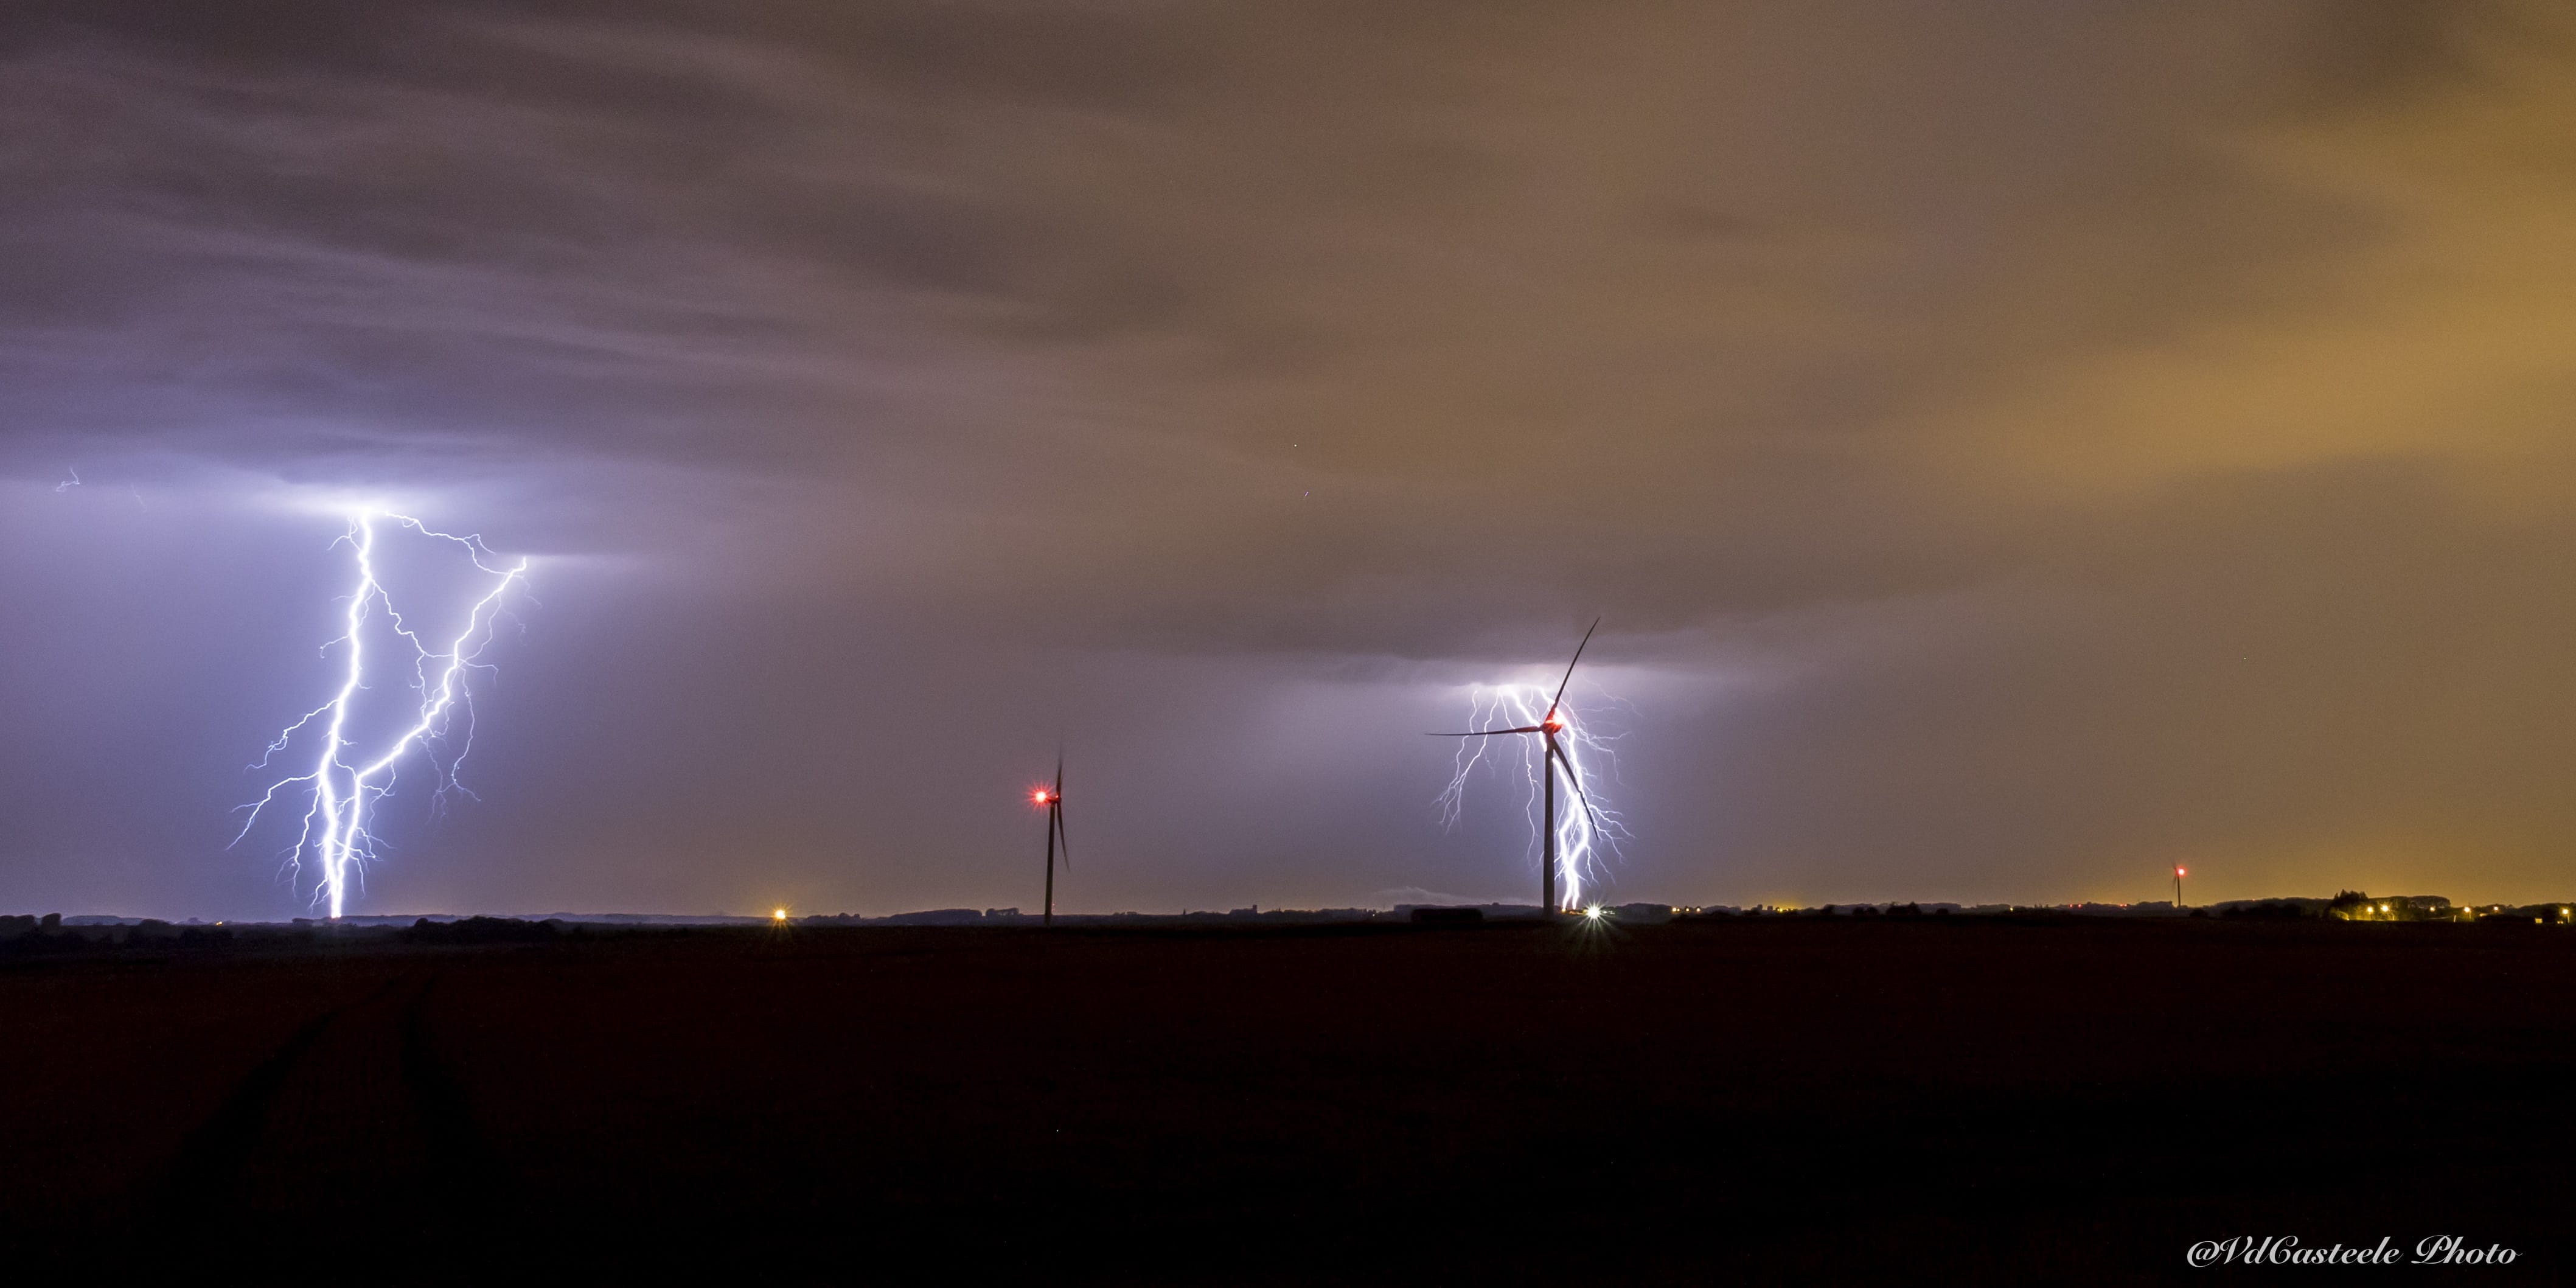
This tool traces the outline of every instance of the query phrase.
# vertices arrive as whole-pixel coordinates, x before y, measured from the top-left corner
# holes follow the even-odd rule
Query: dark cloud
[[[9,474],[9,802],[0,825],[0,894],[88,907],[278,909],[261,861],[216,852],[240,761],[312,693],[336,574],[314,497],[388,493],[541,559],[535,608],[485,712],[481,805],[405,822],[374,899],[427,907],[1006,904],[1026,900],[1013,791],[1063,736],[1084,753],[1087,903],[1339,902],[1402,886],[1505,895],[1527,884],[1510,800],[1443,835],[1428,805],[1447,773],[1417,731],[1455,717],[1462,684],[1545,662],[1601,613],[1603,678],[1635,703],[1625,767],[1638,830],[1621,889],[1650,897],[2150,897],[2169,858],[2195,855],[2218,895],[2389,883],[2511,897],[2542,893],[2575,826],[2545,780],[2573,714],[2544,642],[2565,637],[2566,492],[2570,48],[2545,8],[2424,4],[1915,5],[484,4],[16,5],[0,24],[0,469]]]

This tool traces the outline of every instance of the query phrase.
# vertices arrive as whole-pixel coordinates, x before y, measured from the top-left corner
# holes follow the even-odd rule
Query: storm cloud
[[[340,574],[334,499],[385,497],[535,561],[535,598],[499,645],[463,807],[396,814],[365,911],[1033,905],[1039,830],[1015,793],[1068,748],[1075,908],[1362,904],[1405,889],[1525,899],[1536,884],[1518,795],[1492,779],[1449,832],[1434,807],[1468,683],[1539,677],[1602,615],[1582,700],[1622,736],[1618,800],[1635,830],[1610,894],[1671,901],[2152,899],[2183,861],[2207,898],[2399,888],[2513,900],[2561,894],[2576,840],[2571,489],[2576,489],[2576,34],[2550,8],[2448,4],[625,4],[44,4],[0,17],[0,648],[0,905],[171,915],[284,915],[304,902],[264,849],[224,849],[260,747],[319,694]]]

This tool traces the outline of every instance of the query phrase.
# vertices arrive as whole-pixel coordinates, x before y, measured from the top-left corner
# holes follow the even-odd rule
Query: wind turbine
[[[1564,763],[1567,777],[1597,834],[1600,830],[1599,815],[1594,811],[1558,736],[1568,725],[1559,708],[1572,673],[1601,619],[1596,619],[1583,638],[1540,723],[1513,728],[1430,735],[1463,738],[1534,734],[1545,740],[1542,884],[1542,909],[1545,914],[1559,913],[1556,897],[1557,856],[1556,797],[1556,767]]]
[[[1064,838],[1062,814],[1063,760],[1061,752],[1053,784],[1032,789],[1032,803],[1045,807],[1048,814],[1043,925],[1051,927],[1053,911],[1053,881],[1060,841],[1065,868],[1070,869],[1069,841]]]

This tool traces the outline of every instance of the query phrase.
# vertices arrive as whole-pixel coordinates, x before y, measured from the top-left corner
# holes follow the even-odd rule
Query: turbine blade
[[[1424,736],[1461,737],[1473,737],[1544,732],[1544,726],[1528,726],[1516,728],[1454,733],[1440,732],[1428,733]]]
[[[1573,787],[1597,835],[1603,831],[1599,815],[1590,804],[1581,784],[1580,777],[1568,756],[1552,735],[1548,739],[1550,755],[1566,766],[1568,783]]]
[[[1597,616],[1595,621],[1588,629],[1556,692],[1549,709],[1551,713],[1555,711],[1570,680],[1571,675],[1590,639],[1597,628],[1601,619]]]
[[[1058,841],[1058,851],[1067,870],[1070,870],[1069,840],[1064,832],[1061,802],[1059,801],[1053,812],[1053,823]]]

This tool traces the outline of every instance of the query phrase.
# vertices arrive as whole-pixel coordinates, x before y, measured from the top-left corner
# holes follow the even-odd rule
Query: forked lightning
[[[1471,692],[1470,724],[1480,727],[1464,733],[1435,735],[1461,739],[1453,779],[1439,798],[1445,826],[1456,825],[1469,776],[1483,758],[1488,738],[1506,735],[1535,735],[1519,743],[1525,773],[1531,789],[1529,804],[1541,849],[1542,907],[1551,912],[1581,908],[1587,883],[1600,879],[1601,856],[1628,835],[1617,814],[1601,804],[1601,784],[1590,766],[1610,760],[1612,750],[1578,720],[1563,696],[1592,633],[1589,629],[1554,694],[1537,684],[1477,685]],[[1580,808],[1560,813],[1557,808],[1556,781],[1560,764]]]
[[[282,730],[253,769],[289,752],[298,735],[318,722],[320,743],[311,771],[272,783],[260,800],[243,807],[249,815],[233,843],[238,845],[268,806],[299,791],[310,798],[295,844],[284,853],[288,865],[299,872],[309,857],[321,871],[314,897],[335,919],[343,915],[351,882],[364,862],[375,858],[376,841],[365,823],[369,805],[392,791],[398,764],[417,747],[436,776],[435,797],[461,787],[457,772],[471,749],[473,716],[468,674],[491,670],[481,659],[506,594],[525,579],[526,559],[504,568],[479,538],[436,531],[407,516],[367,510],[352,515],[341,539],[353,552],[356,580],[347,598],[343,633],[322,648],[344,647],[346,666],[337,694]],[[494,578],[488,590],[470,606],[463,626],[441,652],[428,647],[408,625],[378,575],[375,557],[379,522],[458,546],[478,571]],[[381,611],[393,634],[410,646],[410,685],[419,695],[417,717],[370,757],[352,758],[357,742],[350,727],[352,704],[370,677],[364,628]],[[452,743],[456,750],[442,763],[437,752]]]

